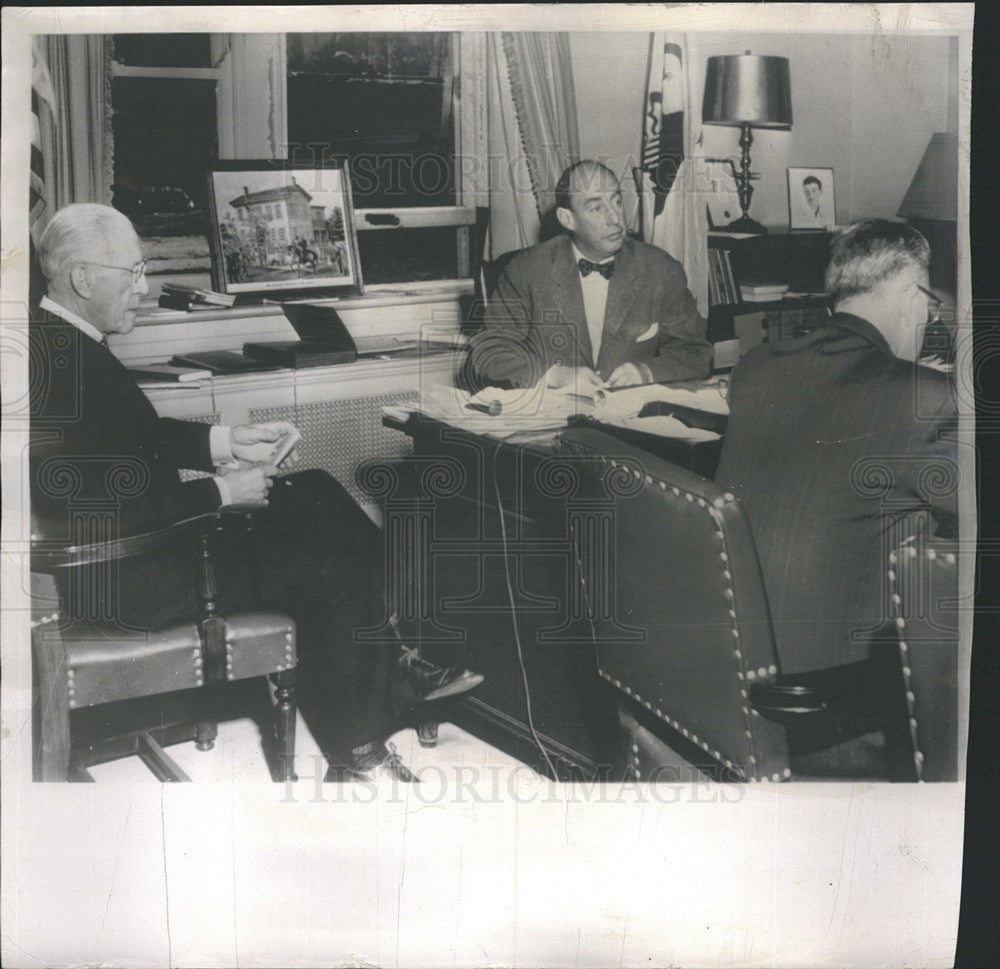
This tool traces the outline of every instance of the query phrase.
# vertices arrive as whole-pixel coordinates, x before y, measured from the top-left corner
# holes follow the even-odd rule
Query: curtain
[[[692,76],[693,54],[690,34],[655,32],[651,40],[646,98],[643,106],[644,126],[641,167],[636,173],[641,201],[643,237],[648,242],[665,250],[683,265],[690,289],[703,316],[708,314],[708,266],[706,201],[696,181],[700,169],[701,143],[700,105],[695,100],[699,89]]]
[[[568,38],[565,33],[539,32],[490,34],[488,50],[491,112],[490,131],[491,153],[506,161],[491,167],[491,213],[490,248],[492,256],[537,243],[553,208],[555,185],[562,170],[579,157],[579,138]]]

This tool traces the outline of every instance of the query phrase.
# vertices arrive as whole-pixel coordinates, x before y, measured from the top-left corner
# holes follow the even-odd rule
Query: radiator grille
[[[311,403],[303,405],[253,409],[249,412],[250,422],[289,421],[295,424],[303,434],[298,447],[300,461],[296,469],[322,468],[335,477],[357,501],[364,503],[372,501],[355,484],[355,471],[359,464],[373,458],[391,460],[403,457],[412,450],[409,437],[382,426],[381,411],[384,406],[416,402],[419,395],[417,390],[407,392]]]

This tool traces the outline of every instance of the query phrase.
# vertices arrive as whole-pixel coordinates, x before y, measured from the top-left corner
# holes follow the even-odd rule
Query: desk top
[[[419,405],[385,408],[383,424],[413,436],[420,432],[421,422],[431,422],[511,445],[552,443],[561,432],[570,427],[589,426],[604,430],[615,429],[637,437],[636,443],[646,448],[655,439],[693,445],[719,442],[728,418],[727,380],[715,377],[704,380],[672,384],[646,385],[600,396],[597,400],[588,395],[560,394],[537,388],[521,392],[485,390],[473,397],[451,386],[426,395]],[[486,401],[493,396],[504,408],[499,414],[491,415],[485,411]]]

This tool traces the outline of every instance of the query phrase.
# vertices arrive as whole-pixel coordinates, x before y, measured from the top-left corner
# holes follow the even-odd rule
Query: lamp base
[[[768,231],[763,225],[747,216],[742,217],[723,227],[721,231],[729,232],[748,233],[758,235],[767,235]]]

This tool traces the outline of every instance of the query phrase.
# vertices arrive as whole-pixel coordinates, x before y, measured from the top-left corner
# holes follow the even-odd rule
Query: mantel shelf
[[[364,295],[347,297],[316,297],[314,301],[333,306],[342,311],[363,310],[399,306],[409,306],[453,300],[474,292],[473,280],[454,280],[431,284],[427,283],[388,287],[383,289],[372,287]],[[161,309],[153,301],[141,308],[136,320],[136,327],[178,323],[217,320],[228,320],[253,317],[283,316],[280,305],[270,303],[191,311]],[[301,300],[311,299],[308,295],[303,294]]]

